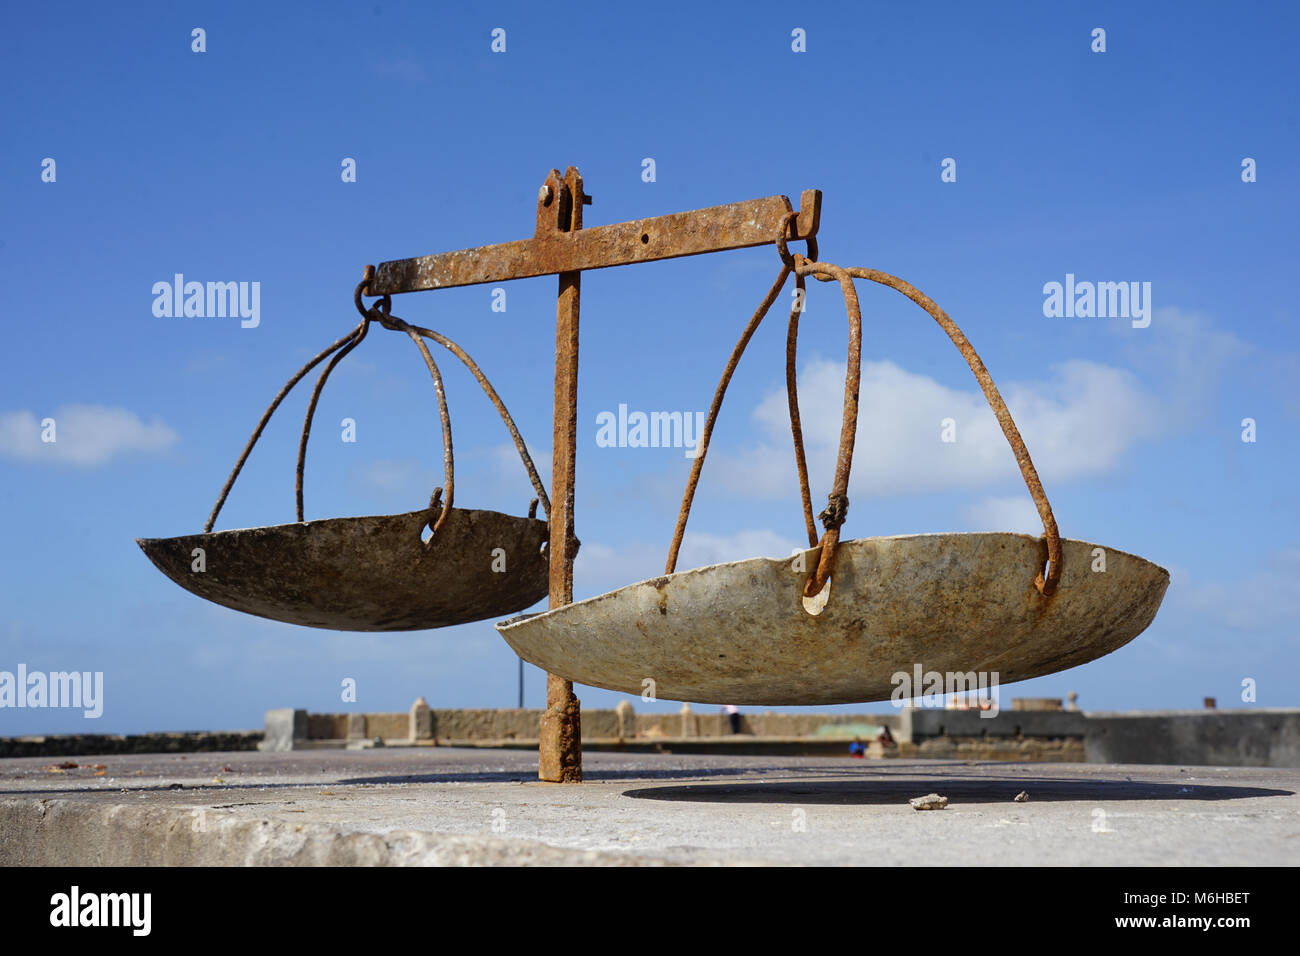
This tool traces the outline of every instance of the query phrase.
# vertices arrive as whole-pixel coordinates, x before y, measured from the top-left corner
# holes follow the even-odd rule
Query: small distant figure
[[[740,724],[740,717],[737,705],[725,705],[723,709],[728,718],[731,732],[734,735],[741,733]]]
[[[849,753],[852,758],[860,759],[864,759],[866,751],[865,745],[860,738],[855,737],[849,746]]]
[[[893,747],[897,746],[896,742],[887,726],[883,726],[876,740],[885,748]]]

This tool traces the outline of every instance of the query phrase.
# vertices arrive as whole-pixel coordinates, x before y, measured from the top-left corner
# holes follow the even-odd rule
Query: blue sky
[[[6,91],[0,158],[0,273],[8,300],[0,410],[0,669],[104,671],[105,714],[91,726],[73,711],[0,710],[0,734],[259,727],[265,708],[404,710],[418,694],[435,706],[514,706],[517,659],[488,623],[388,636],[314,631],[251,618],[198,600],[157,573],[132,540],[195,532],[274,390],[307,358],[356,323],[349,297],[364,264],[530,236],[536,191],[550,168],[577,164],[594,199],[587,226],[818,187],[825,195],[819,248],[825,261],[879,268],[907,278],[941,304],[975,342],[1019,422],[1066,535],[1137,553],[1170,569],[1174,581],[1153,627],[1124,649],[1081,668],[1006,688],[1010,696],[1079,696],[1086,708],[1297,705],[1297,444],[1300,362],[1293,287],[1298,174],[1296,8],[1283,4],[571,5],[562,18],[531,5],[319,4],[305,11],[244,3],[103,5],[46,3],[13,11],[0,65]],[[769,247],[591,273],[584,279],[578,471],[579,597],[659,574],[689,463],[680,450],[598,448],[595,416],[611,409],[704,411],[730,347],[779,267]],[[865,287],[863,416],[846,535],[1034,529],[1032,507],[967,368],[932,321],[893,291]],[[421,507],[441,475],[437,416],[427,372],[406,340],[377,329],[340,367],[321,401],[306,480],[307,517],[397,512]],[[788,551],[803,534],[782,410],[784,316],[774,309],[729,390],[680,566]],[[555,279],[511,282],[505,313],[492,312],[490,286],[398,297],[393,311],[455,337],[487,370],[540,458],[549,460]],[[456,504],[521,513],[531,492],[497,419],[468,374],[444,361],[459,460]],[[844,319],[834,288],[813,283],[802,333],[800,373],[816,502],[825,499],[843,371]],[[217,527],[292,521],[295,439],[308,393],[300,386],[260,442]],[[1044,283],[1081,280],[1151,282],[1154,320],[1142,330],[1121,319],[1044,317]],[[260,282],[260,320],[155,317],[151,287],[178,272],[193,280]],[[945,462],[936,420],[946,408],[969,427]],[[580,687],[584,706],[613,706],[620,694]],[[527,704],[542,705],[542,674],[528,667]],[[343,417],[357,420],[357,443],[333,439]],[[60,422],[59,442],[38,441],[44,417]],[[339,701],[345,677],[357,679],[357,704]],[[1239,703],[1242,679],[1257,680],[1257,701]],[[343,158],[356,159],[357,182],[340,181]],[[206,30],[206,53],[191,52],[192,28]],[[806,29],[807,52],[792,51],[792,29]],[[941,182],[943,159],[956,159],[957,181]],[[506,29],[506,52],[489,49],[495,27]],[[1257,441],[1240,440],[1245,417],[1257,421]],[[1106,29],[1106,52],[1091,52],[1095,27]],[[1245,157],[1256,160],[1257,182],[1241,181]],[[56,160],[56,181],[42,182],[44,158]]]

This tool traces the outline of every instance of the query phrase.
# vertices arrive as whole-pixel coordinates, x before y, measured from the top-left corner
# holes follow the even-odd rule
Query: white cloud
[[[615,548],[598,543],[583,543],[575,562],[575,589],[580,599],[620,588],[629,584],[654,578],[664,573],[670,539],[666,537],[662,542],[625,545]],[[754,557],[782,558],[804,545],[769,529],[746,529],[727,536],[687,531],[675,569],[685,571],[711,564],[732,562]]]
[[[624,545],[616,548],[596,542],[583,541],[574,562],[575,597],[579,599],[590,597],[663,574],[667,550],[667,541],[657,547],[643,543]]]
[[[859,417],[849,496],[877,497],[1019,482],[1018,466],[996,419],[978,388],[956,389],[887,361],[863,362]],[[1010,383],[1002,392],[1044,482],[1109,471],[1132,445],[1154,432],[1159,422],[1159,401],[1143,390],[1131,372],[1087,361],[1071,360],[1052,367],[1052,378],[1040,383]],[[801,417],[815,505],[819,507],[828,489],[840,439],[845,363],[816,360],[808,362],[800,376]],[[794,457],[789,435],[787,399],[783,387],[767,394],[754,416],[769,437],[740,456],[719,455],[718,468],[731,487],[764,497],[788,494],[794,486]],[[956,442],[942,442],[942,421],[951,418],[956,422]]]
[[[792,539],[767,529],[741,530],[731,535],[717,535],[700,532],[686,532],[677,564],[679,571],[706,565],[730,562],[756,557],[782,558],[788,555],[797,548],[805,548],[806,544],[801,545]]]
[[[1206,407],[1230,367],[1260,357],[1257,350],[1204,315],[1174,307],[1156,308],[1150,328],[1135,330],[1124,324],[1109,326],[1120,340],[1111,351],[1122,356],[1128,368],[1075,358],[1052,365],[1039,381],[1001,381],[1001,392],[1046,485],[1114,470],[1131,448],[1148,438],[1202,423]],[[913,373],[890,361],[863,362],[859,419],[849,496],[879,497],[978,488],[1002,491],[1023,486],[1018,467],[993,414],[972,378],[968,387],[951,388],[926,375]],[[784,387],[771,390],[753,411],[762,436],[748,448],[729,454],[715,448],[708,466],[730,489],[757,498],[781,498],[796,493],[795,469]],[[801,413],[815,510],[823,505],[837,454],[844,386],[844,362],[809,360],[799,377]],[[950,417],[957,422],[957,442],[941,442],[941,422]]]
[[[1125,336],[1123,353],[1128,362],[1144,377],[1155,381],[1165,401],[1164,412],[1168,421],[1187,421],[1200,417],[1228,366],[1257,356],[1258,350],[1229,331],[1217,330],[1208,316],[1174,307],[1154,309],[1152,324],[1148,328],[1139,330],[1115,328],[1113,334]]]
[[[135,413],[120,407],[85,405],[66,405],[41,418],[28,410],[0,413],[0,455],[24,461],[61,463],[87,467],[101,465],[120,455],[136,452],[153,452],[172,445],[179,437],[169,426],[157,419],[145,424]],[[53,419],[53,426],[47,428],[46,419]],[[43,440],[43,436],[53,437],[53,441]]]

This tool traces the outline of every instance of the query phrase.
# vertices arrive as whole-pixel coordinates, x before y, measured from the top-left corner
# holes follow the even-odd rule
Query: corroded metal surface
[[[525,660],[577,682],[640,695],[651,679],[658,699],[751,705],[832,704],[890,699],[897,672],[912,674],[917,663],[926,671],[997,672],[1001,684],[1069,669],[1114,651],[1141,633],[1152,621],[1169,583],[1166,570],[1131,554],[1105,548],[1105,571],[1093,571],[1095,544],[1065,539],[1062,580],[1053,596],[1040,595],[1034,583],[1046,553],[1041,539],[1015,533],[980,533],[867,538],[840,542],[827,607],[816,616],[803,609],[802,588],[818,557],[816,548],[802,552],[802,560],[759,558],[701,568],[643,582],[556,610],[496,626],[513,649]]]
[[[544,233],[540,214],[537,235],[530,239],[381,263],[371,286],[371,294],[384,295],[476,284],[659,260],[772,243],[784,218],[793,208],[785,195],[772,197],[579,230]],[[805,190],[791,239],[805,239],[816,234],[819,221],[821,191]],[[558,216],[565,212],[555,192],[549,201],[538,201]]]
[[[159,539],[136,540],[153,563],[177,584],[205,599],[244,612],[289,623],[336,630],[393,631],[434,628],[497,617],[529,607],[547,595],[546,522],[494,512],[452,508],[442,529],[425,544],[420,537],[431,515],[427,510],[395,515],[342,518]],[[203,549],[204,571],[195,570],[195,549]]]
[[[575,531],[575,499],[581,271],[561,273],[558,282],[553,430],[553,474],[554,506],[550,514],[549,575],[549,607],[555,609],[573,602],[573,566],[577,550]],[[539,724],[539,779],[550,782],[578,783],[582,781],[581,720],[580,704],[569,681],[558,675],[547,673],[547,706]],[[585,195],[579,170],[570,166],[561,180],[558,170],[552,170],[545,187],[553,198],[549,205],[559,207],[559,217],[552,226],[547,213],[545,194],[539,194],[537,235],[541,236],[550,228],[561,233],[581,230]]]

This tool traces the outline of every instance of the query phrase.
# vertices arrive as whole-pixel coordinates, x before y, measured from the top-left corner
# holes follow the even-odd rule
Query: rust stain
[[[789,198],[781,195],[585,229],[569,229],[567,222],[574,200],[564,194],[565,179],[553,170],[539,196],[536,233],[529,239],[381,263],[370,288],[376,296],[610,267],[770,244],[779,226],[792,210]],[[809,239],[819,229],[821,194],[819,190],[804,190],[790,238]]]

